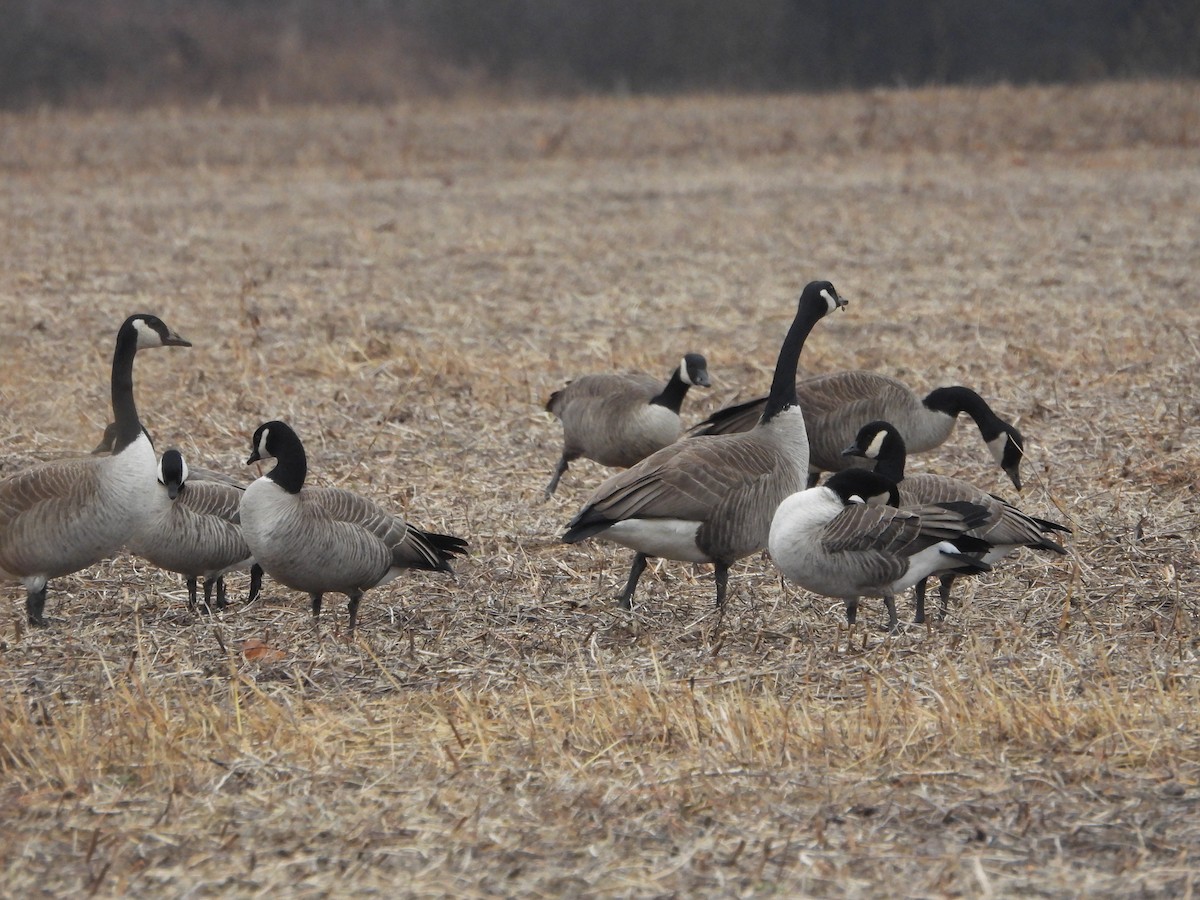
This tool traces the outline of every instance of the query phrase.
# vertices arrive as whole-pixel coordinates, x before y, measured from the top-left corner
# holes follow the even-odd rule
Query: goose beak
[[[262,458],[259,454],[258,450],[256,448],[251,454],[244,465],[249,465],[256,462],[261,461]]]
[[[173,500],[177,498],[180,489],[180,485],[174,482],[170,482],[165,485],[169,499]]]
[[[855,456],[865,456],[863,450],[859,447],[857,443],[854,443],[845,448],[841,453],[842,457]]]
[[[711,387],[711,381],[707,372],[701,372],[698,376],[695,382],[695,386],[704,387]]]
[[[192,343],[171,330],[163,341],[163,346],[174,346],[191,347]]]
[[[1013,466],[1011,467],[1006,467],[1004,470],[1009,477],[1017,491],[1021,492],[1023,487],[1018,466]]]

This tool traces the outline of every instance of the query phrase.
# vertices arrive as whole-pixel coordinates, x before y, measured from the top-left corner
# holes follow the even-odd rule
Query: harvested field
[[[312,482],[353,487],[429,528],[470,538],[455,579],[416,573],[367,594],[351,641],[342,599],[330,597],[315,629],[303,596],[267,581],[262,599],[212,618],[188,615],[182,581],[125,557],[51,584],[46,630],[25,627],[21,587],[8,584],[0,630],[1,891],[8,896],[697,896],[1192,896],[1200,867],[1200,278],[1200,85],[1148,84],[1069,88],[904,91],[815,97],[620,99],[522,105],[2,116],[0,472],[94,444],[106,421],[113,334],[128,313],[154,311],[195,345],[139,355],[136,374],[141,416],[161,449],[179,445],[193,462],[238,473],[259,422],[286,418],[307,442]],[[808,371],[873,368],[925,389],[956,382],[976,388],[1028,438],[1022,509],[1072,526],[1066,559],[1020,554],[985,577],[960,581],[948,621],[884,636],[881,603],[864,602],[865,630],[848,643],[840,603],[784,585],[769,561],[756,556],[734,567],[725,620],[715,628],[710,568],[666,562],[647,572],[633,616],[614,608],[630,553],[602,542],[563,546],[556,538],[606,470],[585,460],[572,465],[552,502],[541,500],[562,433],[541,404],[567,377],[612,368],[667,374],[686,350],[705,353],[715,386],[688,395],[686,420],[764,389],[801,286],[828,277],[851,305],[817,325],[801,362]],[[958,474],[1014,500],[1010,486],[967,421],[943,449],[912,459],[911,469]]]

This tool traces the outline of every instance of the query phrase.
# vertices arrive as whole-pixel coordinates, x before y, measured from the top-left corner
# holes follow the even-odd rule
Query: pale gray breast
[[[242,493],[240,489],[215,482],[189,480],[174,502],[167,499],[161,486],[155,487],[165,502],[160,512],[146,521],[130,541],[129,550],[160,567],[191,576],[209,576],[250,564],[251,554],[240,527],[239,505]]]

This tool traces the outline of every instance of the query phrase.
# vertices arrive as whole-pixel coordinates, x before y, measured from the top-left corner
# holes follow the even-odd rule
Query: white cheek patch
[[[181,456],[180,458],[181,468],[180,486],[186,483],[189,475],[189,470],[185,459]]]
[[[268,452],[267,448],[270,432],[269,427],[268,429],[264,429],[259,438],[258,444],[256,448],[258,455],[262,458],[270,458],[271,454]]]
[[[837,302],[831,295],[828,289],[822,289],[820,294],[826,301],[828,306],[828,310],[831,311],[837,308]]]
[[[1004,455],[1009,439],[1008,433],[1002,432],[1000,435],[987,442],[988,447],[997,464],[1002,466],[1004,461]]]
[[[681,380],[686,384],[690,385],[694,384],[690,374],[686,358],[681,361],[679,368]]]
[[[159,342],[157,335],[144,319],[140,318],[135,318],[132,324],[137,334],[137,347],[144,348]],[[154,336],[153,343],[150,338],[150,335]]]
[[[868,458],[877,459],[882,450],[882,445],[888,434],[887,430],[882,430],[877,432],[865,450],[864,455]]]

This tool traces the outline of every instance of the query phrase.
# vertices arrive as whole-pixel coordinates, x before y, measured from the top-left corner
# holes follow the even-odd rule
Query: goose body
[[[153,315],[141,314],[129,317],[118,330],[112,368],[111,391],[116,432],[110,456],[57,460],[35,465],[0,482],[0,577],[21,582],[27,590],[26,607],[29,624],[45,625],[43,614],[48,580],[81,570],[120,551],[133,533],[154,489],[157,463],[151,443],[140,423],[133,394],[133,362],[137,350],[163,346],[191,346]]]
[[[240,506],[242,533],[257,563],[278,582],[311,595],[314,619],[318,619],[323,595],[331,591],[348,596],[349,630],[355,629],[358,605],[365,590],[390,582],[406,568],[450,572],[450,559],[466,552],[467,544],[462,538],[422,531],[362,496],[343,489],[306,487],[307,462],[302,442],[289,425],[276,421],[263,424],[255,432],[249,463],[270,458],[277,460],[275,468],[246,487]]]
[[[991,547],[979,557],[990,566],[1023,547],[1060,554],[1067,552],[1061,544],[1047,536],[1051,531],[1068,532],[1068,528],[1059,524],[1027,515],[1016,507],[961,479],[942,475],[921,473],[905,476],[906,442],[897,426],[885,421],[874,421],[864,425],[843,453],[874,463],[875,471],[896,484],[900,506],[906,507],[926,504],[965,501],[979,505],[987,511],[986,517],[967,533],[988,543]],[[956,573],[947,573],[940,578],[941,614],[945,615]],[[925,622],[925,578],[916,583],[916,623]]]
[[[690,386],[709,386],[710,381],[704,356],[688,352],[665,385],[651,376],[640,374],[592,374],[576,378],[550,396],[545,408],[562,421],[564,435],[562,453],[545,491],[547,498],[552,495],[571,461],[584,456],[606,466],[627,468],[678,439],[682,429],[679,412]]]
[[[159,567],[185,576],[189,594],[189,609],[195,609],[197,601],[197,580],[202,577],[205,609],[212,609],[211,598],[215,586],[217,594],[217,608],[227,605],[223,576],[229,572],[257,567],[241,532],[239,510],[243,489],[217,481],[194,480],[179,450],[170,449],[164,453],[158,467],[158,479],[152,502],[143,513],[142,521],[127,545],[130,551]],[[254,600],[261,580],[261,568],[253,574],[249,600]]]
[[[951,436],[959,414],[965,413],[973,419],[992,457],[1020,491],[1021,485],[1019,466],[1024,450],[1024,440],[1018,428],[999,417],[978,393],[963,386],[941,387],[921,397],[897,379],[867,371],[846,371],[806,377],[797,383],[797,395],[805,411],[810,448],[810,470],[814,477],[825,471],[834,472],[865,465],[841,453],[863,425],[879,419],[893,422],[907,437],[909,452],[926,452],[943,444]],[[692,435],[718,434],[749,430],[760,415],[766,398],[759,397],[718,411],[690,431]]]
[[[622,608],[629,608],[648,556],[714,564],[718,608],[724,604],[729,566],[766,546],[772,515],[781,500],[804,485],[808,464],[808,448],[803,414],[795,396],[795,370],[805,340],[816,323],[829,312],[846,304],[829,282],[819,281],[808,284],[800,296],[796,315],[780,349],[770,395],[759,424],[747,432],[673,443],[604,482],[570,523],[562,539],[569,544],[596,536],[634,549],[635,555],[627,583],[619,598]]]
[[[988,565],[964,552],[983,545],[963,536],[986,515],[984,508],[972,503],[950,502],[901,509],[893,505],[867,505],[866,498],[882,493],[895,500],[893,486],[875,473],[849,469],[831,477],[826,484],[794,493],[781,503],[772,521],[768,546],[772,559],[788,579],[815,593],[844,600],[848,624],[855,625],[859,598],[866,596],[882,597],[888,610],[888,629],[897,628],[894,596],[932,574],[950,571],[984,571]]]

